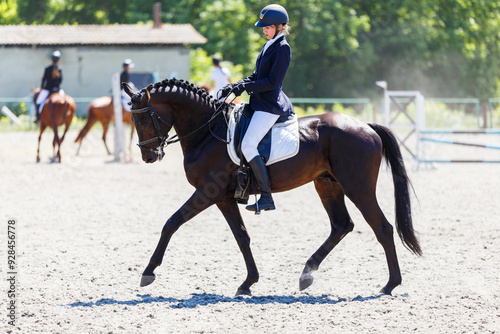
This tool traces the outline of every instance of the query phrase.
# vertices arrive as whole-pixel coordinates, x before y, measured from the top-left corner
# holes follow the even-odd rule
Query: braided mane
[[[161,87],[165,87],[171,85],[183,88],[199,96],[204,101],[208,104],[213,106],[214,108],[218,108],[222,104],[228,104],[224,102],[219,102],[215,100],[213,96],[209,94],[206,90],[195,85],[186,80],[173,78],[171,79],[165,79],[154,84],[151,84],[141,90],[142,91],[148,90],[150,93],[152,89],[157,89]]]

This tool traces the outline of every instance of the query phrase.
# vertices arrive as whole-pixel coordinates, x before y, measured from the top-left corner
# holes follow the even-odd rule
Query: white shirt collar
[[[282,36],[284,36],[282,32],[280,32],[277,36],[265,43],[264,48],[262,54],[264,54],[270,45],[271,45],[278,39]]]
[[[281,31],[277,36],[270,40],[269,43],[270,44],[274,43],[276,40],[282,36],[283,36],[283,34]]]

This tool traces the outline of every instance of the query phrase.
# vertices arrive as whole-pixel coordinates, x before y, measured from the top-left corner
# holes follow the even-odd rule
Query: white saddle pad
[[[296,115],[294,115],[293,119],[287,121],[283,123],[277,123],[272,127],[270,155],[266,165],[270,165],[277,162],[293,157],[299,152],[299,142],[298,119]],[[236,126],[235,113],[245,106],[242,104],[235,107],[231,113],[229,119],[229,124],[227,134],[227,141],[230,141],[226,148],[231,159],[236,165],[240,165],[240,160],[236,153],[234,146],[234,139],[233,141]]]

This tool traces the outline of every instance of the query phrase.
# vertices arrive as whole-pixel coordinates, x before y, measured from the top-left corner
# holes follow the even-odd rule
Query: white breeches
[[[41,112],[46,101],[49,95],[49,91],[45,89],[42,89],[39,94],[35,103],[39,106],[38,113],[42,113]],[[64,96],[65,94],[63,90],[61,88],[58,93]]]
[[[262,111],[255,111],[255,112],[251,119],[249,126],[245,135],[242,141],[241,148],[243,154],[248,162],[252,160],[254,157],[259,155],[257,147],[260,142],[271,128],[275,124],[279,117],[279,115],[277,115]]]

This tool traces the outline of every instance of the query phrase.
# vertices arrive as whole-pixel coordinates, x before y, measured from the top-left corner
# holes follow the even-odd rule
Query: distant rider
[[[57,92],[64,96],[64,91],[60,87],[62,80],[62,69],[59,68],[58,64],[61,57],[61,51],[54,51],[51,56],[52,61],[52,65],[45,68],[44,73],[42,80],[41,86],[42,90],[40,92],[35,103],[36,105],[36,121],[34,122],[39,122],[41,113],[44,105],[48,97],[52,94]]]

